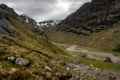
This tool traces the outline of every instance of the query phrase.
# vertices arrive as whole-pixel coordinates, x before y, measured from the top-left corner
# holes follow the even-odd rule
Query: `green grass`
[[[109,63],[101,61],[91,60],[80,58],[79,57],[79,62],[86,65],[91,65],[92,63],[93,66],[101,69],[110,70],[120,71],[120,64],[113,63]]]
[[[119,33],[120,29],[120,24],[119,22],[115,24],[114,23],[113,27],[106,30],[104,30],[100,32],[94,33],[90,35],[78,35],[74,33],[70,32],[66,32],[56,31],[56,30],[53,26],[53,28],[51,27],[46,30],[45,31],[45,32],[48,37],[48,39],[52,40],[53,41],[58,43],[69,44],[76,44],[80,46],[95,48],[105,50],[105,51],[108,50],[113,51],[116,46],[116,45],[120,43],[120,31]],[[115,55],[119,55],[118,53],[114,53]]]
[[[116,52],[112,50],[106,50],[102,49],[92,48],[88,47],[78,46],[78,48],[81,48],[86,49],[92,51],[105,53],[112,54],[116,56],[120,56],[120,52],[118,52],[120,51]]]
[[[120,64],[114,63],[109,63],[101,61],[95,60],[93,60],[81,58],[84,54],[85,53],[75,52],[71,52],[67,51],[67,53],[68,53],[75,57],[77,56],[77,58],[78,58],[80,63],[83,64],[88,65],[88,66],[92,64],[93,66],[101,69],[110,70],[120,71]],[[108,51],[98,49],[85,47],[77,46],[78,50],[80,48],[86,49],[92,51],[99,52],[103,52],[113,54],[119,56],[120,56],[119,53]],[[56,43],[55,44],[62,49],[64,49],[70,46],[70,45],[65,44],[67,45],[60,45]],[[64,46],[66,47],[63,47]],[[98,57],[98,56],[97,55],[97,57]],[[103,57],[102,56],[102,58],[103,58]],[[75,58],[75,60],[76,60],[76,59]],[[73,59],[73,61],[74,61],[74,60]]]
[[[55,59],[61,59],[69,62],[73,62],[74,60],[73,56],[68,53],[60,49],[65,48],[68,46],[64,46],[58,47],[53,44],[39,35],[32,31],[32,26],[23,22],[22,20],[16,17],[10,12],[7,11],[3,9],[0,9],[0,13],[1,13],[9,17],[9,22],[8,27],[9,29],[14,31],[14,34],[10,35],[0,35],[0,79],[5,80],[11,80],[15,79],[18,80],[19,78],[23,80],[55,80],[64,79],[71,76],[71,74],[70,72],[66,70],[66,66],[65,65],[61,65],[54,60]],[[83,45],[88,41],[88,43],[91,38],[92,37],[80,35],[82,36],[80,36],[76,34],[70,33],[72,32],[66,33],[68,32],[63,33],[61,32],[57,32],[57,34],[52,34],[52,35],[48,32],[50,36],[51,40],[56,40],[54,41],[59,42],[71,44],[77,44],[82,42],[82,46]],[[97,67],[97,66],[103,69],[108,69],[119,70],[119,66],[120,67],[118,64],[108,63],[98,61],[88,60],[84,59],[80,59],[80,62],[84,64],[88,65],[92,64]],[[20,66],[13,63],[5,59],[10,56],[21,57],[28,59],[31,63],[28,67]],[[47,66],[48,66],[54,70],[54,72],[50,72],[45,70],[44,67]],[[15,67],[16,71],[12,73],[10,72],[13,67],[14,69]],[[81,37],[84,37],[84,39],[81,39]],[[98,62],[101,64],[97,65]],[[117,35],[119,32],[116,33],[116,34]],[[100,39],[96,39],[94,40],[98,40]],[[94,47],[93,45],[92,47]],[[1,37],[2,36],[4,37]]]
[[[72,61],[73,59],[73,57],[62,50],[50,42],[46,39],[32,31],[31,28],[32,26],[28,24],[22,22],[22,20],[18,18],[14,19],[14,17],[10,15],[12,14],[8,12],[0,9],[0,12],[5,13],[9,18],[9,22],[8,27],[9,29],[14,31],[14,34],[10,35],[7,35],[5,34],[1,36],[0,34],[0,79],[3,80],[3,78],[6,80],[12,80],[15,78],[18,80],[19,77],[22,77],[19,79],[26,80],[58,80],[63,77],[65,78],[70,76],[72,74],[66,70],[66,66],[64,65],[58,65],[60,64],[56,62],[58,61],[52,61],[55,59],[63,60],[68,61]],[[21,57],[28,59],[31,62],[30,66],[26,67],[17,65],[5,59],[10,56]],[[44,67],[47,66],[48,66],[54,70],[54,74],[53,72],[46,71]],[[10,70],[13,68],[17,69],[16,70],[14,73],[10,73]],[[31,79],[28,78],[30,75]],[[57,75],[55,74],[58,73]]]
[[[120,64],[114,63],[110,63],[102,61],[89,59],[82,58],[82,56],[85,54],[83,53],[69,52],[70,54],[75,56],[76,57],[77,57],[77,59],[75,58],[74,60],[79,60],[80,65],[81,64],[84,64],[90,66],[91,64],[95,67],[102,69],[109,70],[120,71]]]

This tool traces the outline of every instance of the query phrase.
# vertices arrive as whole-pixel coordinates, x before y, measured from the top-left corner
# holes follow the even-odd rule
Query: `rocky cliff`
[[[33,19],[23,14],[19,16],[25,21],[25,22],[34,26],[37,26],[37,22]]]
[[[112,27],[113,24],[118,22],[120,19],[120,0],[92,0],[92,2],[89,2],[85,4],[74,13],[73,13],[70,15],[58,25],[60,27],[56,30],[65,31],[72,32],[80,34],[90,34],[92,33],[101,31]]]

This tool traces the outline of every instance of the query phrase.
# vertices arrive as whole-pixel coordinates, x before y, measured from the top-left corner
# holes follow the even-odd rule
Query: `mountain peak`
[[[23,14],[19,16],[27,23],[34,25],[38,24],[37,23],[34,19],[30,18],[30,17]]]
[[[105,29],[109,28],[115,23],[119,21],[120,15],[119,16],[120,10],[120,1],[118,0],[92,0],[92,2],[85,3],[85,4],[74,13],[68,16],[65,20],[61,21],[62,22],[58,25],[58,27],[59,25],[58,30],[66,31],[70,31],[80,34],[90,34],[94,32],[98,32]]]
[[[9,8],[8,6],[4,4],[0,4],[0,8],[3,9],[7,10],[8,11],[14,12],[14,9],[13,8]]]
[[[14,18],[18,17],[18,14],[13,10],[15,9],[11,8],[4,4],[0,4],[0,12],[1,16],[8,17],[6,16],[10,16]]]

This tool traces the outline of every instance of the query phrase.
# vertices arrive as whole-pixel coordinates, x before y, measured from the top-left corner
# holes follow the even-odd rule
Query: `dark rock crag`
[[[112,25],[120,20],[120,1],[118,0],[92,0],[92,2],[89,2],[85,4],[79,9],[74,13],[73,13],[70,15],[58,25],[58,29],[57,30],[63,31],[72,32],[80,34],[90,34],[92,33],[101,31],[109,28],[113,26]]]

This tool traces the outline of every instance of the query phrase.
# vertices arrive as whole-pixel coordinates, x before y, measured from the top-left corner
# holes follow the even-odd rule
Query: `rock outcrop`
[[[33,19],[25,15],[20,15],[20,16],[25,22],[34,26],[37,26],[37,22]]]
[[[8,27],[9,25],[9,16],[15,19],[16,18],[19,16],[14,12],[15,11],[11,8],[10,8],[3,4],[1,4],[0,7],[1,11],[5,10],[9,11],[9,15],[8,16],[6,12],[3,12],[5,13],[0,12],[0,34],[6,34],[10,35],[11,34],[15,32]]]
[[[79,9],[74,13],[73,13],[70,15],[58,25],[60,27],[56,30],[71,32],[72,32],[80,34],[90,34],[92,33],[101,31],[105,29],[111,28],[113,24],[119,21],[120,19],[120,1],[118,0],[92,0],[92,2],[89,2],[85,4]]]
[[[27,16],[23,14],[24,15],[20,15],[20,17],[23,21],[24,24],[27,24],[25,23],[29,24],[29,28],[34,32],[45,37],[46,37],[44,33],[43,29],[39,24],[38,26],[38,22],[33,19],[32,18]]]
[[[1,14],[8,19],[9,19],[8,16],[12,16],[10,17],[17,18],[19,15],[13,10],[15,9],[11,8],[4,4],[0,4],[0,9],[3,10],[7,10],[9,13],[9,15],[7,15],[6,11],[4,14],[0,12],[0,14]]]
[[[14,32],[8,28],[9,21],[8,23],[7,19],[5,19],[1,14],[0,17],[0,34],[12,34]]]

